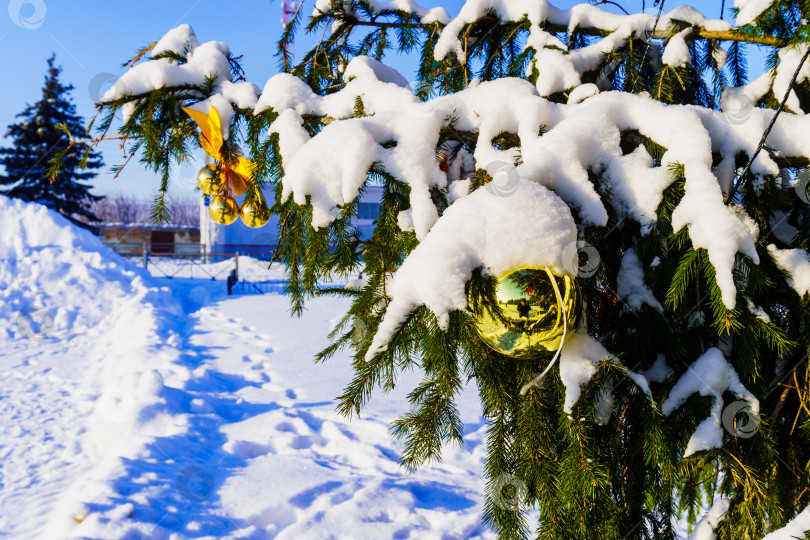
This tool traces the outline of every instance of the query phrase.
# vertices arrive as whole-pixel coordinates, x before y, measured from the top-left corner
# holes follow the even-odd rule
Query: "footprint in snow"
[[[226,319],[222,324],[222,326],[229,328],[242,328],[242,325],[237,321],[233,319]]]
[[[299,433],[299,429],[292,423],[287,421],[284,421],[276,426],[276,430],[280,432],[290,433],[297,434]]]
[[[254,364],[251,369],[261,369],[264,365],[267,359],[264,355],[258,354],[251,355],[242,355],[242,362],[250,363]]]

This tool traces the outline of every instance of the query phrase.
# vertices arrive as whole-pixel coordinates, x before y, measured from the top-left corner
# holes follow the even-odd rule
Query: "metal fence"
[[[254,244],[219,244],[212,250],[199,243],[120,242],[105,242],[107,246],[120,255],[131,260],[137,260],[143,268],[155,270],[166,277],[171,278],[187,271],[188,277],[217,279],[229,275],[233,270],[238,283],[238,256],[249,256],[259,260],[269,261],[276,249],[276,245]],[[212,268],[210,264],[230,260],[234,265],[224,265],[220,268]],[[171,261],[171,264],[160,264],[164,261]]]
[[[271,280],[259,282],[241,281],[237,281],[232,284],[230,294],[285,294],[288,281],[285,280]]]
[[[208,278],[212,280],[226,278],[227,290],[228,294],[286,294],[288,282],[284,280],[248,281],[239,279],[239,256],[248,256],[265,261],[271,261],[276,245],[242,244],[221,244],[216,246],[217,250],[207,250],[205,246],[197,243],[184,243],[162,244],[151,242],[132,243],[107,242],[106,245],[121,256],[138,261],[145,269],[158,272],[168,278],[173,278],[187,269],[189,278]],[[219,263],[226,261],[230,263],[215,266],[209,263]],[[163,261],[172,263],[161,267]],[[329,284],[318,288],[329,288]],[[174,247],[169,251],[168,246]]]
[[[197,243],[182,243],[174,242],[170,243],[148,242],[104,242],[107,246],[120,255],[127,257],[136,257],[147,258],[157,256],[178,259],[196,258],[205,263],[218,262],[232,257],[237,254],[248,256],[262,260],[270,260],[276,248],[276,245],[258,244],[217,244],[214,249],[208,249],[205,245]]]

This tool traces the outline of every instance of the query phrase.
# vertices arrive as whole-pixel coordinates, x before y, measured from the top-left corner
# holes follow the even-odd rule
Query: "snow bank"
[[[183,312],[166,289],[159,288],[148,274],[118,256],[87,231],[78,228],[56,213],[43,206],[0,197],[0,318],[0,333],[14,345],[29,338],[58,350],[61,343],[68,351],[78,341],[83,363],[79,367],[90,382],[91,393],[81,405],[90,410],[85,430],[80,442],[83,458],[91,464],[93,471],[64,493],[56,504],[46,537],[59,538],[84,510],[80,502],[91,493],[104,493],[109,489],[101,479],[121,464],[121,459],[136,456],[144,440],[159,433],[183,429],[160,422],[163,404],[163,373],[172,373],[172,363],[179,355],[178,317]],[[41,317],[52,317],[53,325],[47,332],[42,325],[33,336],[30,329],[37,324],[26,315],[35,307]]]
[[[415,479],[397,463],[404,444],[390,437],[390,422],[408,406],[407,391],[419,382],[419,374],[404,374],[395,391],[369,404],[363,418],[348,422],[336,412],[333,399],[353,370],[347,359],[315,367],[311,357],[326,345],[328,332],[350,307],[347,299],[325,297],[314,301],[301,320],[288,317],[288,299],[281,295],[231,297],[187,315],[173,298],[187,299],[203,288],[208,298],[224,294],[222,281],[173,279],[171,291],[157,286],[158,281],[105,248],[99,240],[44,207],[0,197],[0,334],[5,347],[0,369],[5,381],[0,397],[0,411],[14,420],[0,427],[3,466],[0,495],[0,529],[15,538],[206,538],[319,538],[337,535],[391,539],[405,531],[420,537],[493,538],[494,534],[480,523],[487,427],[481,418],[477,393],[471,389],[458,398],[463,421],[472,426],[465,434],[467,447],[447,449],[452,466],[425,467]],[[18,310],[33,301],[55,315],[54,334],[32,341],[14,325]],[[255,268],[250,258],[239,258],[243,273],[277,272]]]
[[[7,339],[19,338],[18,315],[32,307],[43,308],[53,320],[52,340],[65,340],[85,333],[110,322],[115,313],[140,305],[144,301],[161,303],[160,294],[150,281],[148,275],[124,261],[89,232],[73,225],[60,215],[38,204],[27,203],[0,195],[0,274],[0,335]]]

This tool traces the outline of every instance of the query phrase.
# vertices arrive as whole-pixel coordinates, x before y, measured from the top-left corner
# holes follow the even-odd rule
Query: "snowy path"
[[[465,396],[463,408],[474,431],[463,449],[449,449],[445,462],[409,475],[397,464],[399,446],[387,430],[390,420],[408,407],[404,395],[416,380],[402,379],[401,392],[377,396],[363,417],[350,422],[336,414],[334,399],[351,375],[348,359],[338,357],[324,365],[315,365],[311,358],[325,343],[325,336],[334,320],[347,308],[344,300],[318,299],[300,321],[288,317],[288,300],[279,294],[221,299],[189,315],[179,357],[147,387],[158,398],[151,411],[147,407],[136,424],[146,431],[132,435],[128,457],[118,459],[94,497],[83,498],[78,523],[69,534],[93,538],[456,538],[491,537],[491,533],[480,526],[483,446],[475,395]],[[193,285],[200,297],[199,285],[176,279],[173,293],[183,298]],[[210,295],[215,297],[222,284],[210,283]]]
[[[288,298],[281,295],[225,297],[223,281],[154,278],[101,245],[98,239],[41,206],[0,198],[0,339],[3,343],[0,371],[0,534],[16,539],[171,539],[198,538],[301,539],[356,538],[460,538],[493,537],[480,523],[485,431],[475,391],[462,394],[458,408],[467,427],[465,446],[446,450],[445,461],[409,474],[397,464],[401,445],[388,433],[391,420],[409,410],[406,394],[416,385],[417,374],[402,375],[394,392],[374,395],[363,416],[350,422],[336,414],[334,399],[353,375],[348,356],[338,355],[322,366],[313,364],[313,356],[326,345],[326,335],[348,307],[348,300],[324,298],[312,302],[302,319],[290,319]],[[31,310],[47,314],[54,324],[42,339],[31,339],[16,322]],[[260,263],[245,267],[259,276],[265,270]]]

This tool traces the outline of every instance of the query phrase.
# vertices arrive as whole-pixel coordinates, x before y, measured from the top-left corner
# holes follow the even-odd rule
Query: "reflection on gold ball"
[[[243,203],[240,210],[240,216],[244,224],[248,226],[248,227],[257,228],[264,226],[268,221],[270,217],[270,211],[263,199],[257,200],[248,200]]]
[[[235,199],[229,195],[218,195],[210,201],[209,208],[209,213],[212,219],[217,223],[223,225],[229,225],[236,221],[239,215],[239,207]]]
[[[202,192],[208,195],[215,196],[224,188],[225,184],[223,177],[216,169],[216,165],[207,165],[198,172],[197,180],[198,186]]]
[[[482,340],[495,351],[514,358],[528,358],[547,351],[557,351],[564,334],[563,312],[551,279],[555,279],[564,310],[567,332],[572,333],[578,321],[581,303],[579,286],[573,277],[555,275],[548,268],[518,270],[502,276],[498,281],[496,306],[485,306],[482,315],[476,320],[476,328]]]

